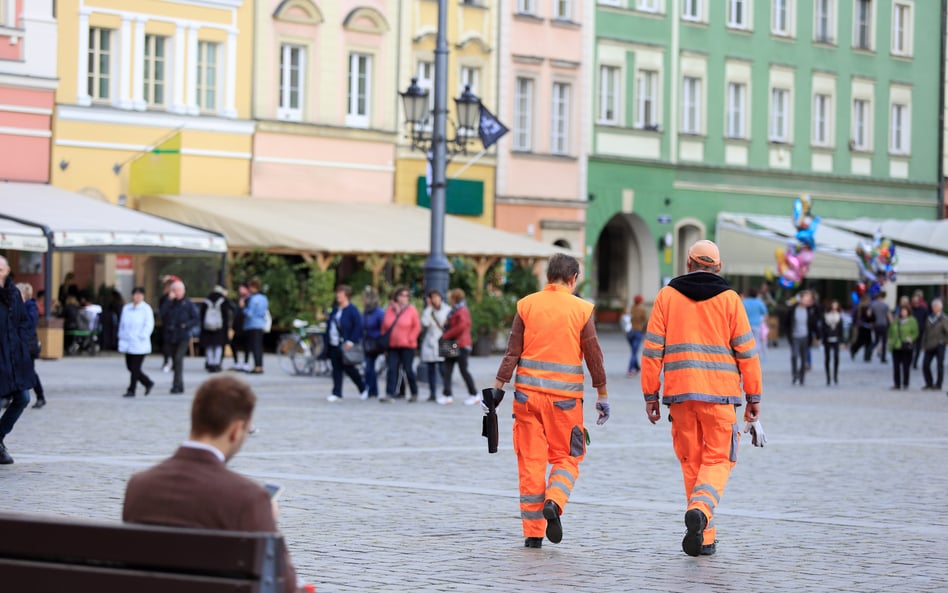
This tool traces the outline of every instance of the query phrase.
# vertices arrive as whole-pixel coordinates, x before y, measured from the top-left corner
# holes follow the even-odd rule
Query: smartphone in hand
[[[284,489],[283,485],[268,482],[264,484],[264,487],[269,494],[270,494],[271,500],[275,500],[283,493]]]

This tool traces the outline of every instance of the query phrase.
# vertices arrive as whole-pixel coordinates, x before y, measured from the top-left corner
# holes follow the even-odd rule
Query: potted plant
[[[473,302],[468,305],[470,310],[472,323],[471,333],[474,344],[472,354],[476,356],[486,356],[490,355],[499,332],[508,329],[516,310],[516,299],[511,295],[493,295],[485,294],[480,302]]]

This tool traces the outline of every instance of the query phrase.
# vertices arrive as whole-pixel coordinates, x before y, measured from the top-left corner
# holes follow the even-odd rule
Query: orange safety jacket
[[[661,374],[664,369],[664,391],[661,402],[667,405],[692,400],[721,404],[740,405],[742,389],[749,403],[759,402],[762,387],[760,365],[755,342],[741,298],[722,278],[709,272],[694,272],[676,278],[659,292],[655,300],[644,341],[641,382],[645,401],[657,401],[662,384]]]
[[[543,290],[524,297],[517,303],[517,311],[524,323],[523,348],[518,362],[514,384],[516,389],[526,394],[538,394],[542,393],[573,398],[582,398],[584,377],[583,356],[580,337],[583,329],[593,313],[594,305],[572,295],[567,287],[549,283]]]

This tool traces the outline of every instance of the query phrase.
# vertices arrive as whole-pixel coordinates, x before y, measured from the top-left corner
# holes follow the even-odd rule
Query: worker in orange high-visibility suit
[[[610,416],[603,359],[593,319],[593,305],[573,295],[580,271],[578,259],[557,253],[550,259],[547,272],[548,283],[543,290],[527,296],[519,301],[505,355],[497,372],[494,390],[501,390],[516,369],[514,400],[513,444],[518,461],[521,516],[526,547],[541,548],[544,534],[554,544],[562,540],[561,516],[579,474],[579,465],[585,454],[585,429],[583,423],[584,359],[598,393],[596,408],[599,413],[597,424],[603,424]]]
[[[731,470],[736,463],[740,432],[737,423],[736,408],[741,405],[742,388],[747,402],[743,418],[749,422],[758,420],[761,389],[761,370],[755,342],[741,298],[718,274],[721,269],[720,251],[712,241],[703,240],[695,243],[688,252],[687,273],[674,279],[657,294],[645,336],[641,381],[648,419],[654,424],[661,419],[659,397],[664,369],[664,389],[661,402],[668,406],[674,450],[680,462],[688,504],[685,519],[687,532],[682,542],[682,550],[690,556],[711,555],[716,551],[714,510],[724,491]]]

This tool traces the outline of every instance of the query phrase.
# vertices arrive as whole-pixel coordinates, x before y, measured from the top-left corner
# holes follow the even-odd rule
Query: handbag
[[[346,366],[351,366],[363,363],[364,361],[365,355],[362,344],[354,343],[348,350],[344,348],[341,349],[343,362]]]
[[[438,353],[441,358],[454,358],[458,357],[459,348],[456,340],[440,338],[438,342]]]
[[[365,355],[370,356],[376,356],[384,352],[385,348],[381,346],[380,337],[376,338],[368,336],[364,337],[363,347]]]

